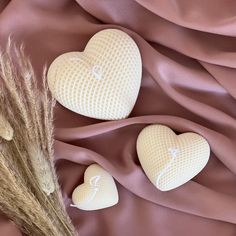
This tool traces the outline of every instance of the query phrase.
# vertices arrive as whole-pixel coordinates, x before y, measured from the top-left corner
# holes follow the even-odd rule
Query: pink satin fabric
[[[97,1],[87,0],[17,0],[7,1],[3,0],[0,5],[0,37],[1,47],[5,44],[7,37],[11,34],[16,42],[24,44],[36,71],[40,74],[44,65],[49,65],[56,56],[69,51],[82,51],[92,35],[105,28],[119,28],[130,34],[139,46],[143,62],[143,71],[142,84],[138,99],[133,111],[128,119],[117,121],[100,121],[75,114],[58,104],[55,110],[55,160],[58,174],[68,212],[81,236],[118,236],[122,235],[149,236],[236,236],[236,57],[236,2],[232,0],[154,0],[101,0]],[[146,125],[155,123],[166,124],[177,132],[193,131],[202,135],[208,140],[212,151],[209,163],[202,172],[186,184],[172,191],[160,192],[149,181],[140,167],[135,147],[138,134]],[[118,205],[104,210],[86,212],[70,207],[72,190],[83,181],[83,175],[86,168],[90,163],[98,163],[112,174],[118,187],[120,200]],[[1,235],[20,235],[19,231],[7,220],[1,217],[0,226]]]

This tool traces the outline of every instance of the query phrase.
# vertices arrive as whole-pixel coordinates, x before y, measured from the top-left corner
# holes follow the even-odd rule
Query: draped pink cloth
[[[119,28],[130,34],[139,46],[143,62],[143,71],[142,84],[138,99],[133,111],[128,119],[117,121],[100,121],[76,114],[57,104],[55,111],[55,123],[56,127],[55,140],[55,159],[59,178],[68,212],[81,236],[118,236],[123,235],[134,236],[236,236],[236,57],[236,1],[232,0],[135,0],[101,0],[97,1],[83,0],[2,0],[0,4],[0,41],[2,47],[10,33],[16,42],[23,42],[36,71],[40,74],[44,65],[48,65],[60,54],[70,51],[82,51],[92,35],[105,28]],[[154,123],[166,124],[177,132],[193,131],[200,134],[207,139],[211,147],[211,156],[209,162],[202,172],[186,184],[172,191],[160,192],[149,181],[140,167],[135,148],[137,136],[143,127]],[[90,163],[98,163],[112,174],[118,187],[120,200],[118,205],[102,210],[87,212],[70,207],[72,190],[83,181],[83,175],[86,168]],[[12,223],[2,217],[0,223],[0,236],[17,236],[21,234]]]

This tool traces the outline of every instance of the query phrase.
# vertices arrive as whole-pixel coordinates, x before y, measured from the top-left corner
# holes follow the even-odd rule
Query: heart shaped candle
[[[114,181],[112,176],[105,170],[100,166],[96,164],[92,164],[94,165],[89,166],[86,171],[84,177],[84,183],[78,186],[73,192],[72,196],[72,200],[74,204],[73,206],[83,210],[96,210],[105,208],[110,207],[118,203],[118,192]]]
[[[195,133],[187,133],[176,135],[169,127],[162,125],[150,125],[143,129],[139,135],[137,141],[137,152],[141,165],[150,181],[160,190],[167,191],[182,185],[194,177],[204,168],[208,161],[210,153],[210,148],[207,141],[201,136]]]
[[[115,120],[128,117],[134,107],[139,91],[141,82],[142,68],[141,58],[139,50],[133,39],[127,34],[120,30],[112,29],[107,29],[99,32],[91,38],[83,52],[71,52],[63,54],[54,60],[49,69],[47,78],[50,90],[57,101],[70,110],[89,117],[106,120]]]

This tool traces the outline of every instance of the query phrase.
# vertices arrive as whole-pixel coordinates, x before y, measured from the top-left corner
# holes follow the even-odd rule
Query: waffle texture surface
[[[115,120],[128,117],[134,107],[140,88],[142,72],[142,64],[139,50],[133,39],[127,34],[120,30],[112,29],[106,29],[95,34],[89,41],[83,52],[71,52],[63,54],[54,60],[48,71],[48,82],[50,90],[57,101],[67,108],[77,113],[90,117],[105,120]]]
[[[191,179],[203,169],[207,163],[210,155],[210,148],[208,142],[201,136],[195,133],[184,133],[177,136],[169,127],[162,125],[150,125],[143,129],[140,133],[137,140],[137,152],[141,165],[150,181],[160,190],[165,191],[173,189],[182,185]]]

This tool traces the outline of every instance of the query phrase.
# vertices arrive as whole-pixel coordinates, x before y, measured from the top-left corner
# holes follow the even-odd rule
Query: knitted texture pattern
[[[137,98],[139,91],[141,82],[142,68],[141,58],[139,50],[133,39],[128,35],[122,31],[114,29],[109,29],[98,32],[91,38],[83,52],[74,52],[66,53],[56,58],[49,68],[48,75],[48,81],[50,90],[57,101],[67,108],[75,112],[89,117],[106,120],[113,120],[125,118],[131,113]]]
[[[210,153],[210,148],[206,140],[201,136],[195,133],[186,133],[177,135],[168,127],[161,125],[150,125],[143,129],[139,135],[137,141],[137,151],[140,162],[146,174],[152,183],[159,189],[163,191],[168,191],[182,185],[191,179],[196,175],[204,168],[208,161]]]

